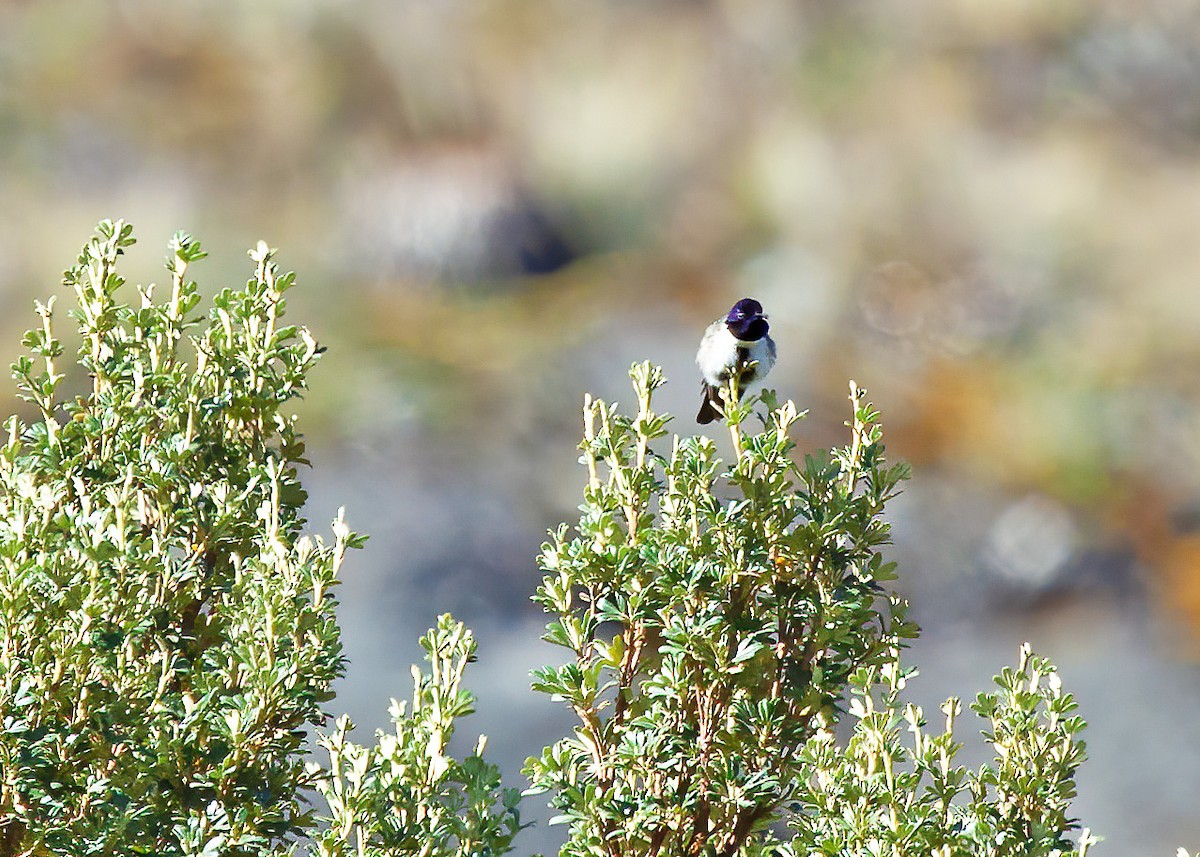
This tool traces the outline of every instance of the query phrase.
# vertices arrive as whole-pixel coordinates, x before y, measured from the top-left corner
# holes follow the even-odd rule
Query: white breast
[[[733,369],[737,365],[739,348],[748,353],[748,362],[756,362],[753,380],[760,380],[771,368],[775,361],[775,346],[768,336],[756,341],[742,341],[735,338],[722,319],[707,327],[695,359],[706,383],[717,387],[727,382]]]
[[[743,347],[748,347],[749,353],[749,362],[756,362],[754,381],[759,381],[772,369],[776,359],[776,349],[773,341],[769,336],[765,336],[759,340],[749,343],[738,343]]]
[[[696,362],[705,381],[717,387],[723,383],[736,356],[737,341],[729,331],[723,319],[708,326],[705,332],[696,355]]]

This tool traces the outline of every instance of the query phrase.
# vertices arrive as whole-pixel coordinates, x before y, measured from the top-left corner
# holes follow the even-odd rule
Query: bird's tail
[[[702,382],[702,389],[703,397],[701,406],[696,418],[697,423],[704,425],[723,418],[723,404],[720,394],[720,388]]]

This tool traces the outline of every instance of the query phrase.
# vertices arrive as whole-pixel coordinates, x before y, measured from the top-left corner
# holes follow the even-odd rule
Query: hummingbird
[[[753,298],[743,298],[734,304],[726,316],[718,319],[708,326],[702,338],[696,357],[702,376],[703,399],[697,418],[697,423],[706,424],[722,418],[724,403],[719,392],[736,376],[738,380],[738,395],[743,394],[751,383],[759,381],[770,371],[776,360],[776,345],[768,333],[769,325],[761,304]]]

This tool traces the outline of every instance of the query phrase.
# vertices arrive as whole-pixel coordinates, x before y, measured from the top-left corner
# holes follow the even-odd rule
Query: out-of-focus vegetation
[[[296,310],[331,349],[303,411],[314,455],[326,467],[309,478],[314,495],[347,500],[353,525],[376,535],[346,586],[351,685],[362,689],[361,723],[406,680],[394,647],[452,609],[481,633],[530,618],[541,534],[578,502],[574,449],[580,391],[621,398],[624,367],[649,358],[675,379],[659,403],[685,418],[695,408],[691,356],[702,326],[746,293],[765,303],[781,350],[772,385],[812,413],[797,437],[801,447],[832,445],[841,427],[844,382],[854,376],[891,418],[891,449],[918,474],[893,506],[901,580],[927,633],[913,659],[935,685],[965,671],[988,677],[1024,637],[1058,662],[1092,724],[1090,780],[1081,775],[1080,815],[1100,819],[1115,848],[1194,841],[1200,737],[1184,712],[1200,701],[1194,662],[1200,618],[1200,336],[1200,295],[1195,286],[1200,230],[1200,12],[1184,0],[970,3],[959,0],[620,2],[413,0],[82,4],[55,0],[0,5],[0,342],[17,342],[31,302],[54,289],[58,269],[99,217],[122,215],[149,236],[184,228],[206,235],[205,282],[241,282],[242,247],[261,235],[307,276]],[[149,244],[130,253],[129,279],[154,279],[161,260]],[[496,680],[498,697],[521,693],[520,674]],[[485,726],[498,747],[520,738]]]

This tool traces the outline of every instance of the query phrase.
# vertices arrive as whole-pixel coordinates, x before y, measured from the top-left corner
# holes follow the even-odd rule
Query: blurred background
[[[408,696],[417,637],[445,610],[470,623],[483,643],[470,683],[481,699],[461,746],[483,731],[511,786],[524,787],[519,765],[571,725],[563,710],[528,690],[527,670],[556,655],[538,639],[543,620],[528,599],[538,580],[536,557],[547,528],[574,518],[583,480],[576,452],[583,393],[629,402],[628,365],[649,358],[672,379],[659,402],[689,434],[698,400],[694,350],[702,328],[746,294],[765,303],[781,353],[771,385],[810,412],[796,439],[806,451],[843,442],[850,377],[881,407],[891,454],[911,461],[916,475],[891,509],[902,587],[925,631],[907,659],[921,670],[913,695],[931,711],[950,693],[971,699],[1027,640],[1056,662],[1090,724],[1076,810],[1111,855],[1169,854],[1200,841],[1200,281],[1200,6],[1186,0],[906,0],[613,0],[293,0],[82,3],[46,0],[0,3],[0,359],[15,359],[21,334],[101,217],[127,218],[141,237],[123,272],[132,281],[162,280],[167,238],[178,228],[194,232],[211,253],[194,271],[206,291],[243,283],[252,271],[244,251],[262,237],[301,278],[289,311],[329,348],[300,412],[315,466],[306,476],[313,530],[324,533],[339,505],[371,541],[346,564],[341,598],[350,668],[335,707],[353,715],[361,741],[386,721],[387,698]],[[544,821],[519,839],[519,854],[553,850],[561,835],[533,797],[526,812]]]

